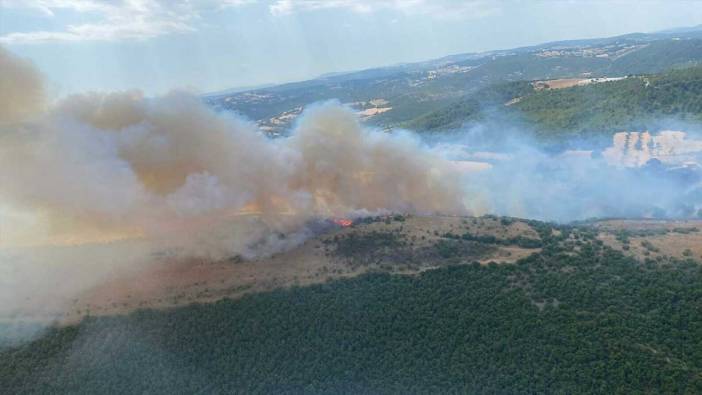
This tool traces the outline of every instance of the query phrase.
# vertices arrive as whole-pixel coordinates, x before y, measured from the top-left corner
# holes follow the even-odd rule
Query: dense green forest
[[[521,111],[525,120],[534,125],[538,125],[541,134],[556,134],[560,131],[581,134],[588,132],[595,133],[609,132],[634,128],[640,130],[655,126],[658,121],[672,119],[695,121],[702,121],[702,68],[696,67],[682,70],[675,70],[659,75],[630,78],[622,80],[557,90],[539,91],[527,97],[515,104],[515,108]]]
[[[449,266],[415,275],[393,275],[379,272],[325,284],[252,295],[236,301],[228,300],[161,311],[145,310],[127,316],[89,318],[75,326],[52,329],[33,342],[0,351],[0,387],[4,393],[273,393],[449,393],[702,393],[702,267],[696,262],[661,259],[639,262],[606,247],[596,239],[590,227],[557,227],[532,221],[540,235],[542,250],[515,264],[465,264]],[[472,242],[493,242],[469,236]],[[447,241],[460,236],[446,234]]]
[[[600,135],[623,130],[655,128],[666,122],[677,120],[698,122],[702,120],[702,66],[673,70],[657,75],[638,76],[616,81],[579,86],[563,89],[544,90],[536,91],[523,82],[510,83],[483,89],[475,95],[419,117],[404,126],[421,130],[453,129],[467,122],[484,120],[489,116],[495,119],[505,119],[511,122],[517,121],[540,136],[554,138],[577,135],[582,136]],[[505,105],[510,100],[516,98],[515,102]]]

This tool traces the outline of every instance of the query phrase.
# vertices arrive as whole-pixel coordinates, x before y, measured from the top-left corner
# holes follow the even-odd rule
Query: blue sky
[[[418,0],[273,0],[269,1],[233,0],[0,0],[0,44],[18,55],[32,59],[47,77],[51,94],[56,97],[84,90],[119,90],[139,88],[152,96],[179,87],[205,92],[237,87],[307,79],[326,72],[351,70],[428,59],[456,53],[508,48],[555,40],[606,36],[635,32],[645,32],[702,24],[702,3],[692,1],[490,1]]]

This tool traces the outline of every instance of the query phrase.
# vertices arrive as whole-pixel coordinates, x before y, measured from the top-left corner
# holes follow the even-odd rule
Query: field
[[[702,259],[702,220],[608,220],[595,223],[595,228],[600,231],[600,239],[613,248],[641,259],[649,258],[668,257]]]

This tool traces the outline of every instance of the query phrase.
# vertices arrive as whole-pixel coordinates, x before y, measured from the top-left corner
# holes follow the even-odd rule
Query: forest
[[[537,125],[543,135],[549,136],[561,133],[572,133],[581,136],[588,133],[604,133],[625,130],[646,130],[653,127],[659,126],[661,122],[702,120],[702,68],[696,67],[687,69],[675,70],[660,75],[640,76],[612,82],[593,84],[565,89],[541,91],[525,98],[515,105],[529,124]]]
[[[521,125],[541,139],[559,139],[569,137],[588,137],[610,135],[614,132],[625,130],[645,130],[661,127],[672,127],[680,122],[699,122],[702,118],[702,66],[671,70],[661,74],[631,76],[622,80],[561,89],[536,90],[527,82],[505,83],[484,88],[474,95],[418,117],[403,126],[419,130],[432,131],[455,129],[488,120]]]
[[[161,310],[141,310],[125,316],[89,317],[76,325],[52,328],[34,341],[0,350],[0,387],[6,393],[153,393],[176,394],[209,393],[565,393],[702,393],[702,268],[697,261],[660,258],[638,261],[610,248],[597,239],[591,227],[558,225],[529,221],[540,237],[540,250],[514,264],[463,262],[414,275],[397,275],[377,271],[349,279],[246,296],[240,299]],[[446,235],[446,240],[466,239],[487,244],[498,241],[467,235]],[[388,248],[398,242],[390,237],[376,242]]]

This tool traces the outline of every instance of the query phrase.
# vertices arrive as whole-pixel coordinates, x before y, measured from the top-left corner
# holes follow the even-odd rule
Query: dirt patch
[[[665,220],[648,219],[644,220],[608,220],[595,223],[594,227],[600,231],[598,238],[610,247],[641,259],[647,258],[670,257],[681,259],[690,258],[698,260],[702,258],[702,220]]]
[[[542,81],[538,81],[534,82],[534,87],[536,90],[549,89],[562,89],[571,87],[579,85],[584,79],[576,78],[578,79],[561,79]]]

